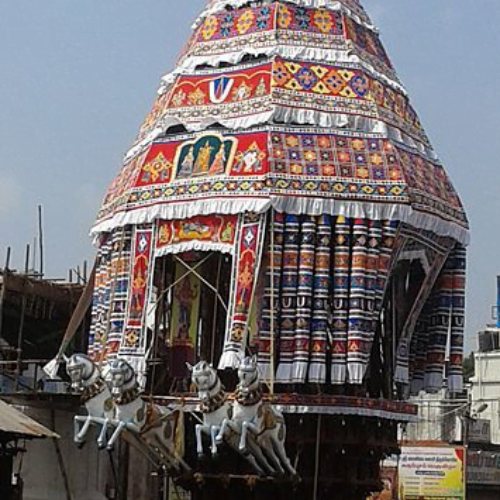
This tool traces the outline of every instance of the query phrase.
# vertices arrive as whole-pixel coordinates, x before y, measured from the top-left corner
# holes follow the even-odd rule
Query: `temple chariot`
[[[468,224],[461,202],[429,140],[368,15],[357,0],[302,0],[274,1],[211,0],[195,22],[191,36],[173,70],[162,77],[155,101],[106,196],[92,230],[98,249],[88,356],[110,380],[118,407],[140,397],[146,430],[161,427],[166,446],[137,434],[172,478],[195,498],[267,498],[362,499],[379,484],[379,461],[397,451],[397,425],[415,419],[415,408],[405,402],[410,394],[439,391],[446,384],[451,393],[461,393],[464,316],[465,247],[468,242]],[[119,416],[109,416],[110,427]]]

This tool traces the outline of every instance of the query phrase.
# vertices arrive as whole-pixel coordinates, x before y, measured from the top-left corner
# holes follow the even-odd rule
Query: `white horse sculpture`
[[[243,456],[259,474],[273,473],[273,470],[257,445],[249,440],[248,445],[249,451],[245,450],[241,451],[238,446],[240,438],[238,430],[234,433],[226,432],[218,442],[216,438],[220,433],[223,422],[230,421],[233,406],[228,402],[225,391],[216,370],[205,361],[200,361],[196,366],[187,365],[192,374],[192,380],[198,390],[198,395],[201,402],[200,409],[203,415],[203,423],[195,426],[198,456],[203,456],[203,433],[211,438],[211,452],[214,457],[218,451],[217,445],[224,441],[232,448]]]
[[[91,425],[101,425],[102,429],[97,442],[101,443],[105,440],[107,423],[112,421],[114,417],[114,405],[111,393],[100,371],[94,362],[87,356],[83,354],[75,354],[69,358],[65,358],[66,362],[66,370],[71,380],[72,389],[81,393],[81,399],[85,406],[88,413],[87,417],[78,415],[74,417],[74,442],[82,447],[86,441],[86,436]]]
[[[240,382],[237,388],[233,410],[232,418],[224,420],[216,441],[221,443],[229,429],[239,433],[241,437],[239,445],[240,452],[246,451],[250,442],[249,438],[253,437],[258,445],[265,453],[271,463],[279,473],[293,476],[297,475],[286,453],[285,445],[286,433],[286,426],[283,414],[269,404],[263,401],[263,394],[258,369],[257,356],[244,358],[237,369]]]
[[[152,403],[147,403],[141,398],[135,372],[128,362],[121,359],[117,359],[110,362],[108,375],[111,383],[115,407],[115,423],[116,429],[107,444],[108,450],[112,450],[117,440],[124,430],[130,431],[144,445],[139,447],[142,452],[176,472],[188,471],[192,470],[183,459],[183,442],[176,451],[176,441],[180,431],[184,440],[183,418],[184,418],[182,410],[170,410],[159,407]]]

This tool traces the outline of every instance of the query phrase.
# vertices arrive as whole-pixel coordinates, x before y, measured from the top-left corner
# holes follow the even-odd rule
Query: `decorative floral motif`
[[[247,33],[253,25],[255,18],[255,16],[252,9],[246,9],[241,15],[238,19],[236,24],[237,30],[240,35]]]
[[[152,183],[162,182],[166,182],[170,181],[172,173],[173,166],[171,162],[167,160],[163,154],[159,153],[154,159],[144,164],[142,168],[141,181],[143,184]]]
[[[204,40],[209,40],[216,32],[219,26],[219,22],[216,16],[208,16],[205,21],[203,25],[201,30],[201,34]]]
[[[322,33],[330,33],[333,23],[332,19],[332,15],[329,11],[325,10],[317,10],[314,14],[314,23]]]

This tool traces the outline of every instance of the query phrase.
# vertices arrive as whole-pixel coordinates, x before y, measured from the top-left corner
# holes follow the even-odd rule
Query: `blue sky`
[[[13,265],[22,266],[24,247],[35,236],[37,204],[45,206],[46,268],[51,276],[66,276],[69,268],[94,255],[87,235],[107,184],[119,169],[123,152],[128,148],[154,97],[160,75],[171,68],[190,31],[190,25],[203,6],[205,0],[105,0],[17,0],[3,3],[0,16],[0,267],[4,263],[6,246],[13,246]],[[500,0],[365,0],[364,5],[381,31],[386,48],[406,87],[433,143],[462,197],[471,221],[473,242],[470,248],[467,323],[469,345],[474,346],[473,334],[489,320],[495,296],[495,275],[500,273],[500,237],[497,218],[500,214]]]

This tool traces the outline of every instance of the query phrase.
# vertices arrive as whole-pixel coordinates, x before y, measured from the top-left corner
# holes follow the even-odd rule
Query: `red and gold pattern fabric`
[[[239,215],[239,220],[236,245],[236,251],[233,262],[228,320],[223,353],[219,361],[219,369],[237,368],[240,362],[245,356],[245,348],[248,342],[249,334],[248,327],[250,314],[255,302],[255,295],[262,259],[265,236],[266,220],[266,214],[256,214],[248,213]]]
[[[341,57],[344,61],[359,62],[367,61],[371,69],[393,81],[396,86],[401,86],[376,31],[358,18],[350,17],[345,9],[331,10],[315,7],[307,7],[277,2],[271,2],[259,6],[243,7],[230,11],[222,9],[207,15],[200,23],[179,63],[180,67],[189,70],[202,63],[215,66],[221,62],[237,63],[245,54],[262,55],[291,55],[298,60],[319,53],[324,61],[332,61]]]
[[[196,129],[211,123],[219,123],[232,128],[246,128],[268,122],[273,119],[286,123],[308,124],[331,128],[363,129],[367,133],[386,128],[393,129],[402,137],[409,136],[406,142],[417,141],[423,149],[429,149],[429,143],[416,114],[405,95],[366,73],[360,66],[352,63],[332,64],[291,60],[276,57],[265,62],[242,65],[230,71],[218,69],[214,70],[205,70],[178,76],[170,91],[164,116],[164,126],[180,123],[190,129]],[[366,118],[363,126],[359,118]]]
[[[118,224],[151,222],[156,219],[187,219],[210,212],[222,214],[243,211],[266,211],[271,205],[279,211],[314,215],[325,214],[401,220],[465,241],[467,222],[461,203],[442,166],[419,153],[397,145],[392,141],[379,135],[318,133],[316,129],[288,129],[276,127],[270,130],[264,129],[237,133],[210,131],[155,142],[141,159],[128,164],[111,187],[99,216],[101,227],[107,229]]]

